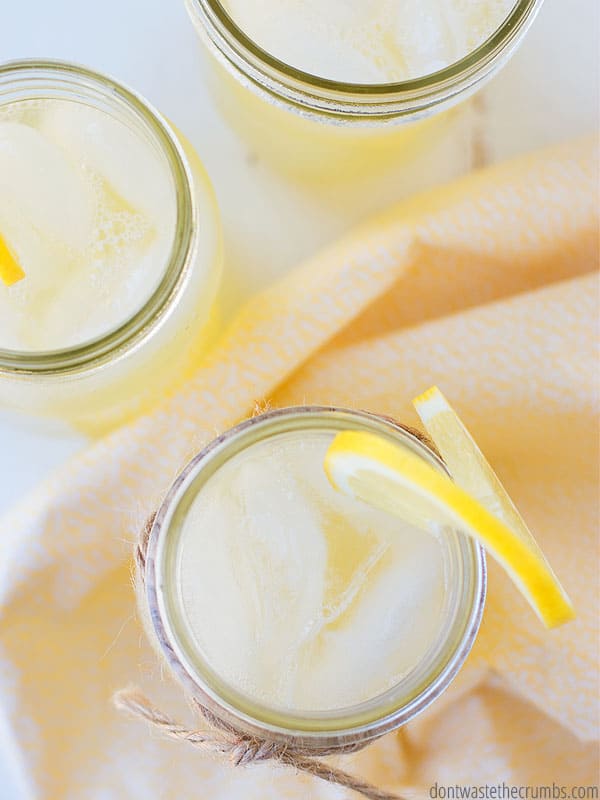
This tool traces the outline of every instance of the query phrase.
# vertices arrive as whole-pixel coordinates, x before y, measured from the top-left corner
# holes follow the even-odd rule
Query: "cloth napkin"
[[[190,711],[144,639],[136,613],[131,576],[131,541],[187,459],[217,433],[252,413],[256,405],[335,404],[372,410],[417,426],[409,399],[436,382],[463,417],[535,532],[578,609],[576,622],[547,633],[503,574],[491,564],[489,598],[480,637],[465,667],[448,692],[418,719],[357,755],[336,757],[337,765],[409,797],[440,797],[440,786],[490,784],[584,786],[597,781],[598,695],[598,365],[598,171],[596,143],[581,140],[476,174],[395,208],[312,259],[280,283],[250,300],[186,388],[152,413],[89,447],[3,518],[0,529],[0,748],[11,758],[24,800],[341,800],[351,793],[270,764],[237,769],[206,757],[184,743],[164,741],[142,723],[121,717],[110,704],[112,692],[130,683],[138,683],[163,710],[190,724]]]

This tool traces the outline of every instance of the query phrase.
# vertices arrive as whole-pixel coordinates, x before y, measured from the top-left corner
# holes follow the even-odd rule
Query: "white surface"
[[[244,295],[266,283],[370,213],[417,190],[451,178],[471,168],[470,128],[485,115],[485,150],[492,161],[597,128],[598,123],[598,38],[600,10],[599,0],[548,0],[519,52],[505,70],[485,89],[482,103],[456,116],[446,137],[409,165],[337,193],[335,186],[325,186],[319,195],[288,183],[255,158],[217,116],[203,83],[199,46],[180,0],[106,0],[96,3],[66,0],[0,0],[0,58],[51,57],[78,61],[111,74],[142,92],[186,134],[202,157],[215,185],[223,217],[227,252],[227,304],[231,309]],[[52,437],[20,428],[6,415],[0,417],[0,509],[17,500],[55,466],[84,443],[74,437]],[[0,795],[7,800],[19,800],[10,790],[0,758]]]

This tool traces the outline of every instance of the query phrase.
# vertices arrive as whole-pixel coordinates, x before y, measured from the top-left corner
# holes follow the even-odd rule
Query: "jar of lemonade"
[[[221,268],[221,242],[218,212],[208,177],[191,148],[141,97],[107,77],[78,66],[54,62],[25,61],[0,65],[0,405],[19,412],[58,419],[90,432],[100,432],[149,408],[188,377],[208,344],[214,325],[214,309]]]
[[[218,438],[186,467],[157,512],[140,565],[140,605],[152,637],[185,691],[219,720],[244,733],[320,753],[356,747],[407,722],[446,689],[471,648],[481,618],[485,593],[485,558],[475,541],[450,526],[429,532],[415,527],[415,514],[423,505],[417,494],[404,498],[413,518],[400,519],[333,490],[322,467],[327,448],[339,430],[369,431],[413,452],[440,471],[446,471],[438,456],[414,435],[389,420],[366,413],[329,408],[305,407],[273,411],[245,422]]]
[[[212,54],[216,100],[259,152],[299,175],[316,177],[335,172],[350,174],[411,150],[428,132],[428,126],[410,124],[439,112],[467,97],[507,61],[535,16],[543,0],[326,0],[186,0],[187,8],[199,34]]]

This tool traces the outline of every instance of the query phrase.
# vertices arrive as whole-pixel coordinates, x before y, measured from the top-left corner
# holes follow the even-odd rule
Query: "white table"
[[[226,303],[230,310],[247,294],[265,284],[370,213],[415,191],[455,177],[471,168],[468,134],[475,114],[458,114],[447,136],[420,159],[343,193],[343,201],[333,193],[316,197],[273,173],[266,165],[251,158],[247,147],[225,126],[212,107],[203,80],[199,46],[181,0],[106,0],[96,3],[69,0],[0,0],[0,61],[37,56],[76,61],[110,74],[141,91],[189,137],[206,165],[216,189],[224,223],[227,254]],[[519,52],[505,70],[484,90],[485,131],[488,160],[495,161],[559,140],[598,129],[600,8],[600,0],[548,0]],[[82,438],[53,436],[16,427],[8,415],[0,415],[0,510],[8,507],[85,442]],[[0,754],[0,795],[7,800],[19,800],[10,789],[10,769]]]

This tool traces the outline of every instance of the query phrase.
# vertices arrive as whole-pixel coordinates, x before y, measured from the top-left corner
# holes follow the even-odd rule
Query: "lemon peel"
[[[456,416],[439,390],[430,390],[415,401],[430,435],[444,458],[451,452],[448,465],[454,481],[409,449],[374,434],[357,431],[343,431],[335,437],[325,456],[324,466],[328,479],[335,488],[367,503],[415,523],[417,517],[421,520],[420,527],[437,527],[450,524],[477,540],[501,564],[546,627],[556,627],[574,618],[574,611],[570,601],[540,549],[493,472],[466,430],[459,422],[468,439],[456,433]],[[462,458],[472,466],[485,472],[485,479],[475,475],[466,487],[461,483],[462,471],[457,477],[451,466]],[[486,496],[474,497],[473,488],[478,490],[483,486],[490,490]],[[426,405],[433,397],[437,402],[437,408]],[[448,414],[448,408],[454,416],[441,418],[438,414]],[[463,451],[455,451],[458,442]],[[508,510],[500,514],[505,505]]]
[[[4,238],[0,235],[0,279],[6,286],[10,286],[24,278],[25,274],[17,260],[14,256]]]

